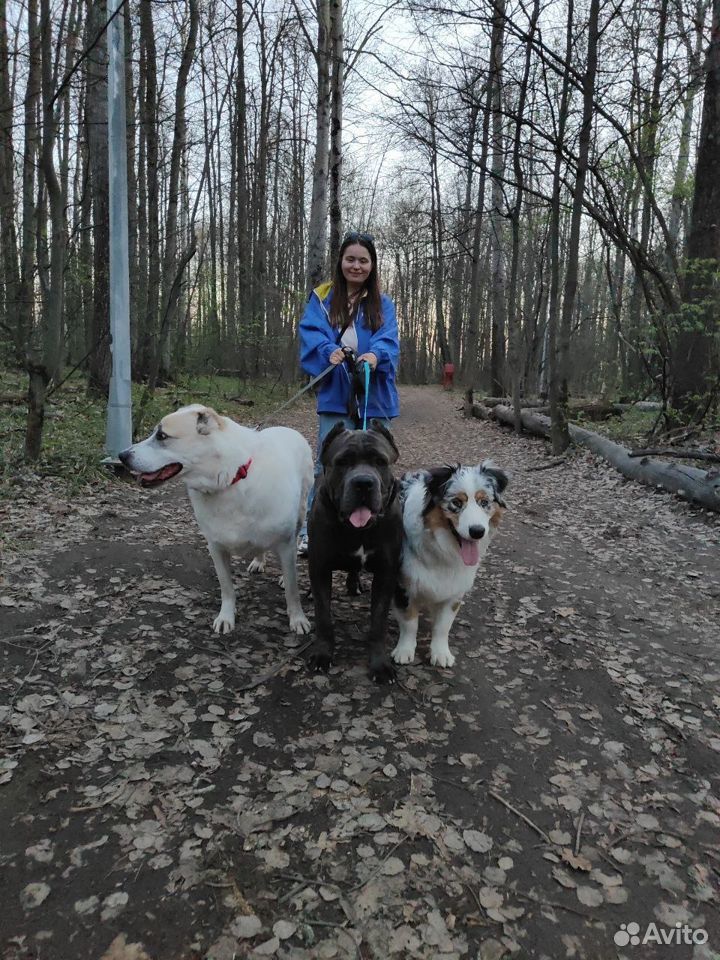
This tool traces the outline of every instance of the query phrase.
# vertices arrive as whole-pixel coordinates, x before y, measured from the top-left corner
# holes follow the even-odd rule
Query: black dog
[[[324,474],[313,503],[308,526],[308,568],[315,606],[316,639],[308,662],[311,669],[326,672],[332,662],[335,640],[331,612],[332,572],[339,569],[348,571],[349,592],[356,592],[358,573],[364,568],[373,573],[369,640],[369,671],[371,678],[379,682],[394,682],[397,672],[386,649],[387,624],[390,605],[398,577],[402,539],[402,517],[390,464],[398,459],[398,451],[390,431],[374,419],[369,431],[349,431],[340,422],[328,435],[320,452]]]

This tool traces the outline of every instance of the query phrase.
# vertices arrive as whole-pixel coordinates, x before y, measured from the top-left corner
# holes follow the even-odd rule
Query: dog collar
[[[241,480],[246,478],[252,461],[251,457],[247,462],[239,467],[230,485],[232,485]]]

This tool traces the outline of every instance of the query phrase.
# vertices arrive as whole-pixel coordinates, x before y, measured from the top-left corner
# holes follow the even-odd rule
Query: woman
[[[353,399],[352,373],[343,348],[349,348],[358,360],[367,362],[371,372],[366,418],[379,418],[387,427],[400,411],[395,376],[399,353],[398,333],[394,306],[391,299],[380,292],[377,267],[377,256],[373,237],[367,234],[352,232],[345,236],[340,249],[333,281],[320,286],[311,293],[300,323],[300,360],[303,370],[311,376],[317,376],[332,363],[333,368],[320,382],[317,398],[319,429],[315,477],[322,473],[319,457],[324,439],[336,423],[343,421],[348,429],[355,429],[357,421],[349,406]],[[300,531],[298,554],[307,555],[307,527]],[[314,495],[314,487],[308,498],[308,514]],[[365,415],[364,401],[359,416]]]

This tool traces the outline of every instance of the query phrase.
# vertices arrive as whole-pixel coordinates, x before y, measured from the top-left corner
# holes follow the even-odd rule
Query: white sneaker
[[[297,556],[302,558],[303,557],[307,557],[308,553],[308,539],[307,534],[302,534],[298,537],[297,546]]]

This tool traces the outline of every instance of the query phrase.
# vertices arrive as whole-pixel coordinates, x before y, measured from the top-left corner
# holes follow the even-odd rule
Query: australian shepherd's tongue
[[[460,544],[461,554],[464,564],[468,566],[475,566],[479,561],[479,550],[478,541],[471,539],[462,539],[461,537]]]
[[[349,516],[349,521],[354,527],[359,528],[366,526],[372,516],[371,510],[366,507],[358,507]]]

